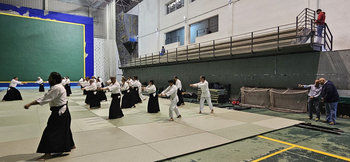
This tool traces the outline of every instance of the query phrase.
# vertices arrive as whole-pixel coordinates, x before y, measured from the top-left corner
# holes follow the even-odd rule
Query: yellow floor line
[[[292,147],[289,147],[285,149],[281,150],[269,155],[263,157],[253,161],[251,162],[258,162],[265,159],[269,158],[273,156],[281,153],[291,149],[295,147],[294,146],[290,146]]]
[[[321,154],[336,158],[347,161],[350,161],[350,158],[348,158],[340,156],[325,152],[309,148],[297,145],[282,141],[278,140],[263,136],[258,136],[258,137],[272,141],[284,144],[289,145],[293,147],[295,147],[306,150]]]

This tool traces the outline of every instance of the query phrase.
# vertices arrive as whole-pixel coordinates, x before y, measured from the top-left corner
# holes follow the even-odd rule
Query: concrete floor
[[[330,126],[328,124],[307,119],[308,115],[306,114],[296,114],[276,112],[264,109],[251,108],[253,109],[243,110],[245,112],[275,116],[302,121],[316,125],[338,128],[344,131],[341,135],[337,135],[328,133],[301,128],[295,126],[263,134],[260,136],[250,138],[218,147],[171,159],[165,160],[171,162],[203,162],[216,161],[229,162],[252,161],[275,162],[287,162],[291,161],[296,162],[312,162],[316,161],[331,162],[350,161],[350,119],[337,118],[338,125]],[[284,151],[294,145],[297,147]],[[325,119],[325,116],[321,116],[321,119]]]
[[[132,109],[124,109],[125,118],[106,121],[110,101],[102,102],[102,109],[87,110],[84,101],[84,97],[79,89],[73,89],[73,94],[69,99],[69,106],[72,117],[72,128],[74,139],[77,145],[77,149],[72,151],[69,155],[65,153],[47,161],[156,161],[181,161],[185,162],[218,161],[342,161],[349,160],[350,154],[349,137],[350,123],[349,119],[339,119],[337,127],[345,131],[342,135],[336,135],[295,127],[287,127],[303,121],[310,122],[305,114],[292,114],[275,112],[263,109],[252,109],[244,111],[236,111],[217,108],[214,114],[209,115],[207,106],[204,114],[197,114],[199,104],[188,103],[180,108],[183,118],[172,122],[167,121],[169,100],[160,99],[161,113],[151,114],[146,113],[147,101]],[[21,90],[23,101],[5,102],[0,102],[0,161],[31,161],[42,155],[35,153],[42,131],[45,127],[47,119],[50,113],[48,106],[34,106],[27,110],[22,109],[23,105],[43,95],[36,90]],[[324,125],[326,124],[310,121],[314,124]],[[6,91],[1,91],[0,98],[4,95]]]

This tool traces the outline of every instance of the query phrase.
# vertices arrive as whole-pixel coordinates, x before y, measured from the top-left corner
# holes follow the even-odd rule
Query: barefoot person
[[[154,80],[151,79],[148,86],[143,89],[147,92],[148,92],[150,97],[149,98],[147,109],[147,112],[150,113],[158,113],[160,111],[158,97],[156,90],[156,86],[154,84]]]
[[[204,103],[206,100],[208,104],[212,114],[214,112],[213,107],[211,100],[211,95],[209,90],[208,83],[205,78],[204,76],[200,76],[200,82],[196,84],[193,84],[189,85],[192,87],[196,87],[201,88],[201,92],[202,92],[200,100],[200,109],[199,113],[202,113],[204,107]]]
[[[74,143],[70,126],[71,126],[71,116],[68,107],[66,95],[66,91],[61,82],[61,75],[56,72],[52,72],[49,77],[49,83],[51,87],[47,93],[42,97],[32,102],[25,105],[24,108],[28,110],[30,106],[39,104],[42,105],[49,103],[51,112],[51,114],[48,120],[47,125],[44,131],[39,145],[36,153],[44,153],[46,154],[36,161],[43,161],[51,157],[51,153],[56,153],[69,152],[76,147]]]
[[[120,84],[116,81],[116,77],[111,77],[111,83],[107,87],[99,89],[101,90],[107,90],[111,91],[112,95],[111,94],[112,99],[109,111],[109,116],[107,120],[112,119],[120,118],[124,116],[122,111],[120,107],[120,101],[121,97],[120,92]]]
[[[170,100],[171,102],[169,108],[169,117],[170,117],[169,121],[173,121],[173,111],[175,111],[177,118],[181,118],[181,115],[177,107],[178,98],[177,93],[177,87],[173,84],[175,84],[175,81],[172,79],[168,81],[168,85],[170,85],[158,96],[170,96]]]
[[[2,101],[7,101],[22,100],[22,97],[20,92],[15,88],[18,85],[16,84],[24,85],[22,84],[26,84],[28,83],[23,83],[19,81],[18,82],[18,77],[14,77],[14,79],[12,79],[7,90],[7,92],[5,96],[3,97]]]
[[[39,76],[38,79],[35,83],[39,84],[39,92],[45,92],[44,87],[44,82],[43,81]]]
[[[179,99],[179,103],[178,101],[177,106],[184,105],[185,105],[184,102],[182,94],[182,84],[180,80],[179,80],[177,76],[174,76],[175,84],[178,89],[177,94]]]

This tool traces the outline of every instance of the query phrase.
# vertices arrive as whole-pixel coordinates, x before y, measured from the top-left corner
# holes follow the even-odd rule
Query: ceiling
[[[107,4],[111,2],[113,0],[58,0],[60,1],[70,3],[78,4],[84,6],[95,8],[104,8],[106,5]],[[126,12],[133,8],[135,6],[143,0],[116,0],[116,10],[117,14],[123,11]]]

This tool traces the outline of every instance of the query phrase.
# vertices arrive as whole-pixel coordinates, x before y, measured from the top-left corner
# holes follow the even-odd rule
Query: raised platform
[[[206,106],[203,114],[197,114],[199,105],[188,103],[184,106],[179,107],[181,113],[183,118],[177,119],[173,122],[168,121],[168,107],[170,103],[168,99],[160,99],[161,112],[154,114],[147,114],[147,101],[137,105],[137,108],[127,109],[123,110],[125,117],[120,119],[110,120],[106,120],[111,97],[108,97],[109,102],[102,102],[102,109],[87,110],[84,102],[85,96],[83,96],[81,90],[77,88],[73,90],[73,94],[69,99],[69,107],[72,117],[72,130],[77,149],[73,150],[68,156],[61,156],[48,160],[51,161],[85,161],[83,162],[92,161],[156,161],[205,149],[232,142],[253,136],[284,128],[300,123],[300,121],[293,120],[271,116],[257,114],[217,108],[215,108],[215,114],[209,114],[209,110]],[[34,106],[27,110],[23,109],[23,105],[39,97],[43,94],[33,90],[20,90],[24,99],[23,101],[5,102],[0,102],[0,142],[1,144],[0,161],[10,161],[33,160],[41,155],[36,153],[36,149],[50,113],[49,106]],[[5,90],[0,93],[1,98],[5,94]]]

